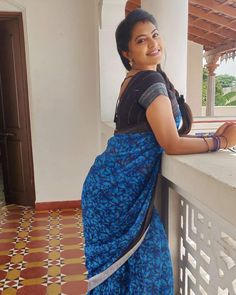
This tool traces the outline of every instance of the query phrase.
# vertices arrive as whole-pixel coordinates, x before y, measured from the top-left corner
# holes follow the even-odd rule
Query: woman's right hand
[[[226,128],[227,128],[231,125],[236,124],[232,122],[226,122],[220,126],[216,131],[214,134],[215,136],[219,136],[222,135]]]
[[[220,135],[218,136],[222,136],[221,135],[225,137],[226,138],[228,143],[227,144],[227,148],[231,147],[236,146],[236,125],[235,123],[228,126],[228,127],[224,129],[223,133]]]

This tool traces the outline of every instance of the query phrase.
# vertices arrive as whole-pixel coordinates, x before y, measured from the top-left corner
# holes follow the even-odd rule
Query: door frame
[[[17,20],[19,26],[19,30],[20,48],[19,48],[22,64],[21,62],[22,68],[22,74],[24,97],[25,121],[26,126],[27,142],[28,158],[30,162],[29,164],[31,173],[31,177],[32,195],[28,203],[29,205],[30,206],[35,207],[36,198],[35,193],[34,169],[33,161],[32,144],[31,130],[30,117],[29,101],[28,90],[27,69],[26,58],[25,45],[24,30],[24,26],[23,21],[22,12],[6,12],[0,11],[0,23],[2,22],[1,21],[13,19]],[[6,203],[8,203],[7,196],[6,198]]]

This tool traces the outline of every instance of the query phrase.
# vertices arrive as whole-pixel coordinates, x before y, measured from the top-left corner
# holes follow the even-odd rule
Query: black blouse
[[[133,76],[117,102],[114,120],[116,124],[116,128],[115,133],[120,133],[136,131],[141,131],[152,130],[147,120],[146,115],[146,110],[149,105],[160,95],[164,95],[169,97],[171,101],[172,105],[173,113],[177,116],[179,112],[178,104],[174,92],[169,89],[161,73],[154,71],[150,70],[145,70],[138,73]]]

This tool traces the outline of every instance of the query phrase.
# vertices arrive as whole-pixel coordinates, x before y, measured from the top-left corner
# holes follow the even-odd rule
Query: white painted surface
[[[24,24],[26,44],[31,121],[36,197],[36,202],[70,200],[80,199],[83,181],[100,147],[99,85],[98,54],[98,15],[96,7],[96,1],[67,0],[34,1],[30,0],[2,1],[0,3],[0,11],[22,11]]]
[[[188,54],[187,67],[187,92],[186,99],[188,104],[189,104],[193,114],[193,116],[201,116],[202,100],[202,75],[203,69],[202,71],[203,65],[202,66],[203,54],[203,46],[191,41],[188,41],[188,49],[187,56]]]
[[[101,122],[101,151],[102,153],[105,149],[107,145],[107,140],[108,142],[109,138],[113,136],[115,128],[115,123],[111,122]]]
[[[214,116],[215,99],[216,91],[216,80],[215,75],[211,76],[212,75],[208,75],[207,80],[207,93],[206,112],[206,116]]]
[[[164,154],[162,164],[162,175],[171,181],[188,194],[189,198],[194,203],[199,202],[204,206],[209,208],[219,216],[231,223],[232,225],[236,226],[235,206],[236,204],[236,154],[232,152],[222,150],[215,153],[209,153],[190,155],[184,155],[172,156]]]
[[[229,116],[233,117],[232,116],[236,117],[236,106],[225,107],[223,106],[215,106],[214,109],[214,116]],[[206,107],[202,107],[202,116],[205,116],[206,114]]]
[[[162,67],[164,71],[165,71],[177,90],[186,97],[187,68],[187,39],[188,17],[188,1],[186,0],[172,1],[174,0],[141,0],[142,8],[148,11],[156,17],[160,34],[164,41],[166,52],[165,60]]]
[[[114,117],[116,103],[119,93],[120,86],[125,76],[126,71],[122,63],[116,48],[115,33],[117,27],[120,22],[124,19],[125,15],[125,7],[126,1],[122,0],[114,0],[112,1],[104,1],[102,8],[102,25],[99,31],[100,70],[100,83],[101,105],[101,117],[102,121],[112,121]]]

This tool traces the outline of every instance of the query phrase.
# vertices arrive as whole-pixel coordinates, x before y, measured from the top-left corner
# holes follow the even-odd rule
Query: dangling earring
[[[130,67],[132,68],[135,63],[134,59],[131,59],[129,62]]]

